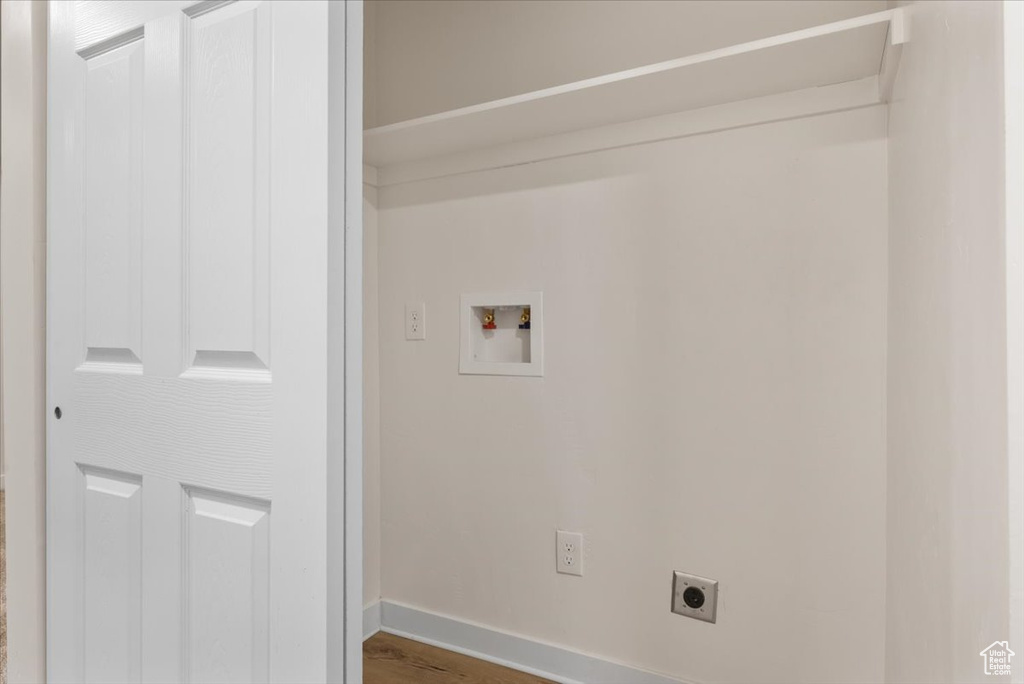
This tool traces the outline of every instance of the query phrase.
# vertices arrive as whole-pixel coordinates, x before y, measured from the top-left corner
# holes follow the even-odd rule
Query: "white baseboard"
[[[483,626],[432,613],[396,603],[383,601],[364,608],[364,633],[367,638],[379,630],[508,667],[566,684],[685,684],[679,680],[580,653],[561,647],[502,632]]]
[[[363,616],[363,640],[368,639],[381,630],[381,603],[379,601],[364,607]]]

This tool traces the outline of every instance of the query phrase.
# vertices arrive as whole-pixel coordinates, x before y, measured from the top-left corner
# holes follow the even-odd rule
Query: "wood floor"
[[[554,684],[548,680],[463,655],[385,633],[380,632],[364,642],[364,684]]]

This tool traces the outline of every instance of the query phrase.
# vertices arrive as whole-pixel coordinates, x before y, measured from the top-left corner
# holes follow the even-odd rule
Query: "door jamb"
[[[328,650],[327,681],[362,682],[363,538],[363,389],[362,384],[363,346],[362,101],[363,1],[348,0],[329,4],[328,163],[328,408],[328,452],[327,483],[328,493],[328,631],[328,643],[340,647]]]
[[[363,351],[364,328],[363,317],[363,127],[363,1],[350,1],[343,3],[345,14],[345,126],[344,130],[345,142],[345,215],[344,220],[345,248],[345,337],[344,342],[345,364],[345,448],[344,452],[345,484],[345,651],[346,657],[344,682],[362,683],[363,595]]]
[[[0,176],[0,444],[5,470],[5,523],[17,520],[17,525],[7,525],[7,595],[8,683],[46,681],[45,444],[45,320],[47,54],[48,4],[26,0],[3,1],[0,11],[0,31],[3,134],[0,138],[0,157],[4,168]]]

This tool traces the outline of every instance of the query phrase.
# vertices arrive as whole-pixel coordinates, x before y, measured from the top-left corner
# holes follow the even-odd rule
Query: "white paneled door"
[[[144,1],[52,3],[49,57],[48,346],[48,676],[53,681],[118,682],[215,682],[320,681],[341,678],[346,640],[341,619],[345,581],[343,509],[330,500],[344,497],[343,441],[344,397],[327,385],[332,363],[344,363],[344,341],[329,336],[329,307],[344,304],[344,287],[333,287],[335,258],[343,270],[344,222],[331,216],[328,193],[345,187],[330,158],[328,131],[339,117],[332,114],[331,74],[331,39],[344,40],[344,3],[255,0],[184,2]]]

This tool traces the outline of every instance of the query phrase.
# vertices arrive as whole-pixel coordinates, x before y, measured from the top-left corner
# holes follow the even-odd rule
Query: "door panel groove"
[[[139,26],[85,48],[78,50],[77,54],[84,59],[88,60],[121,47],[142,39],[144,36],[144,27]]]

